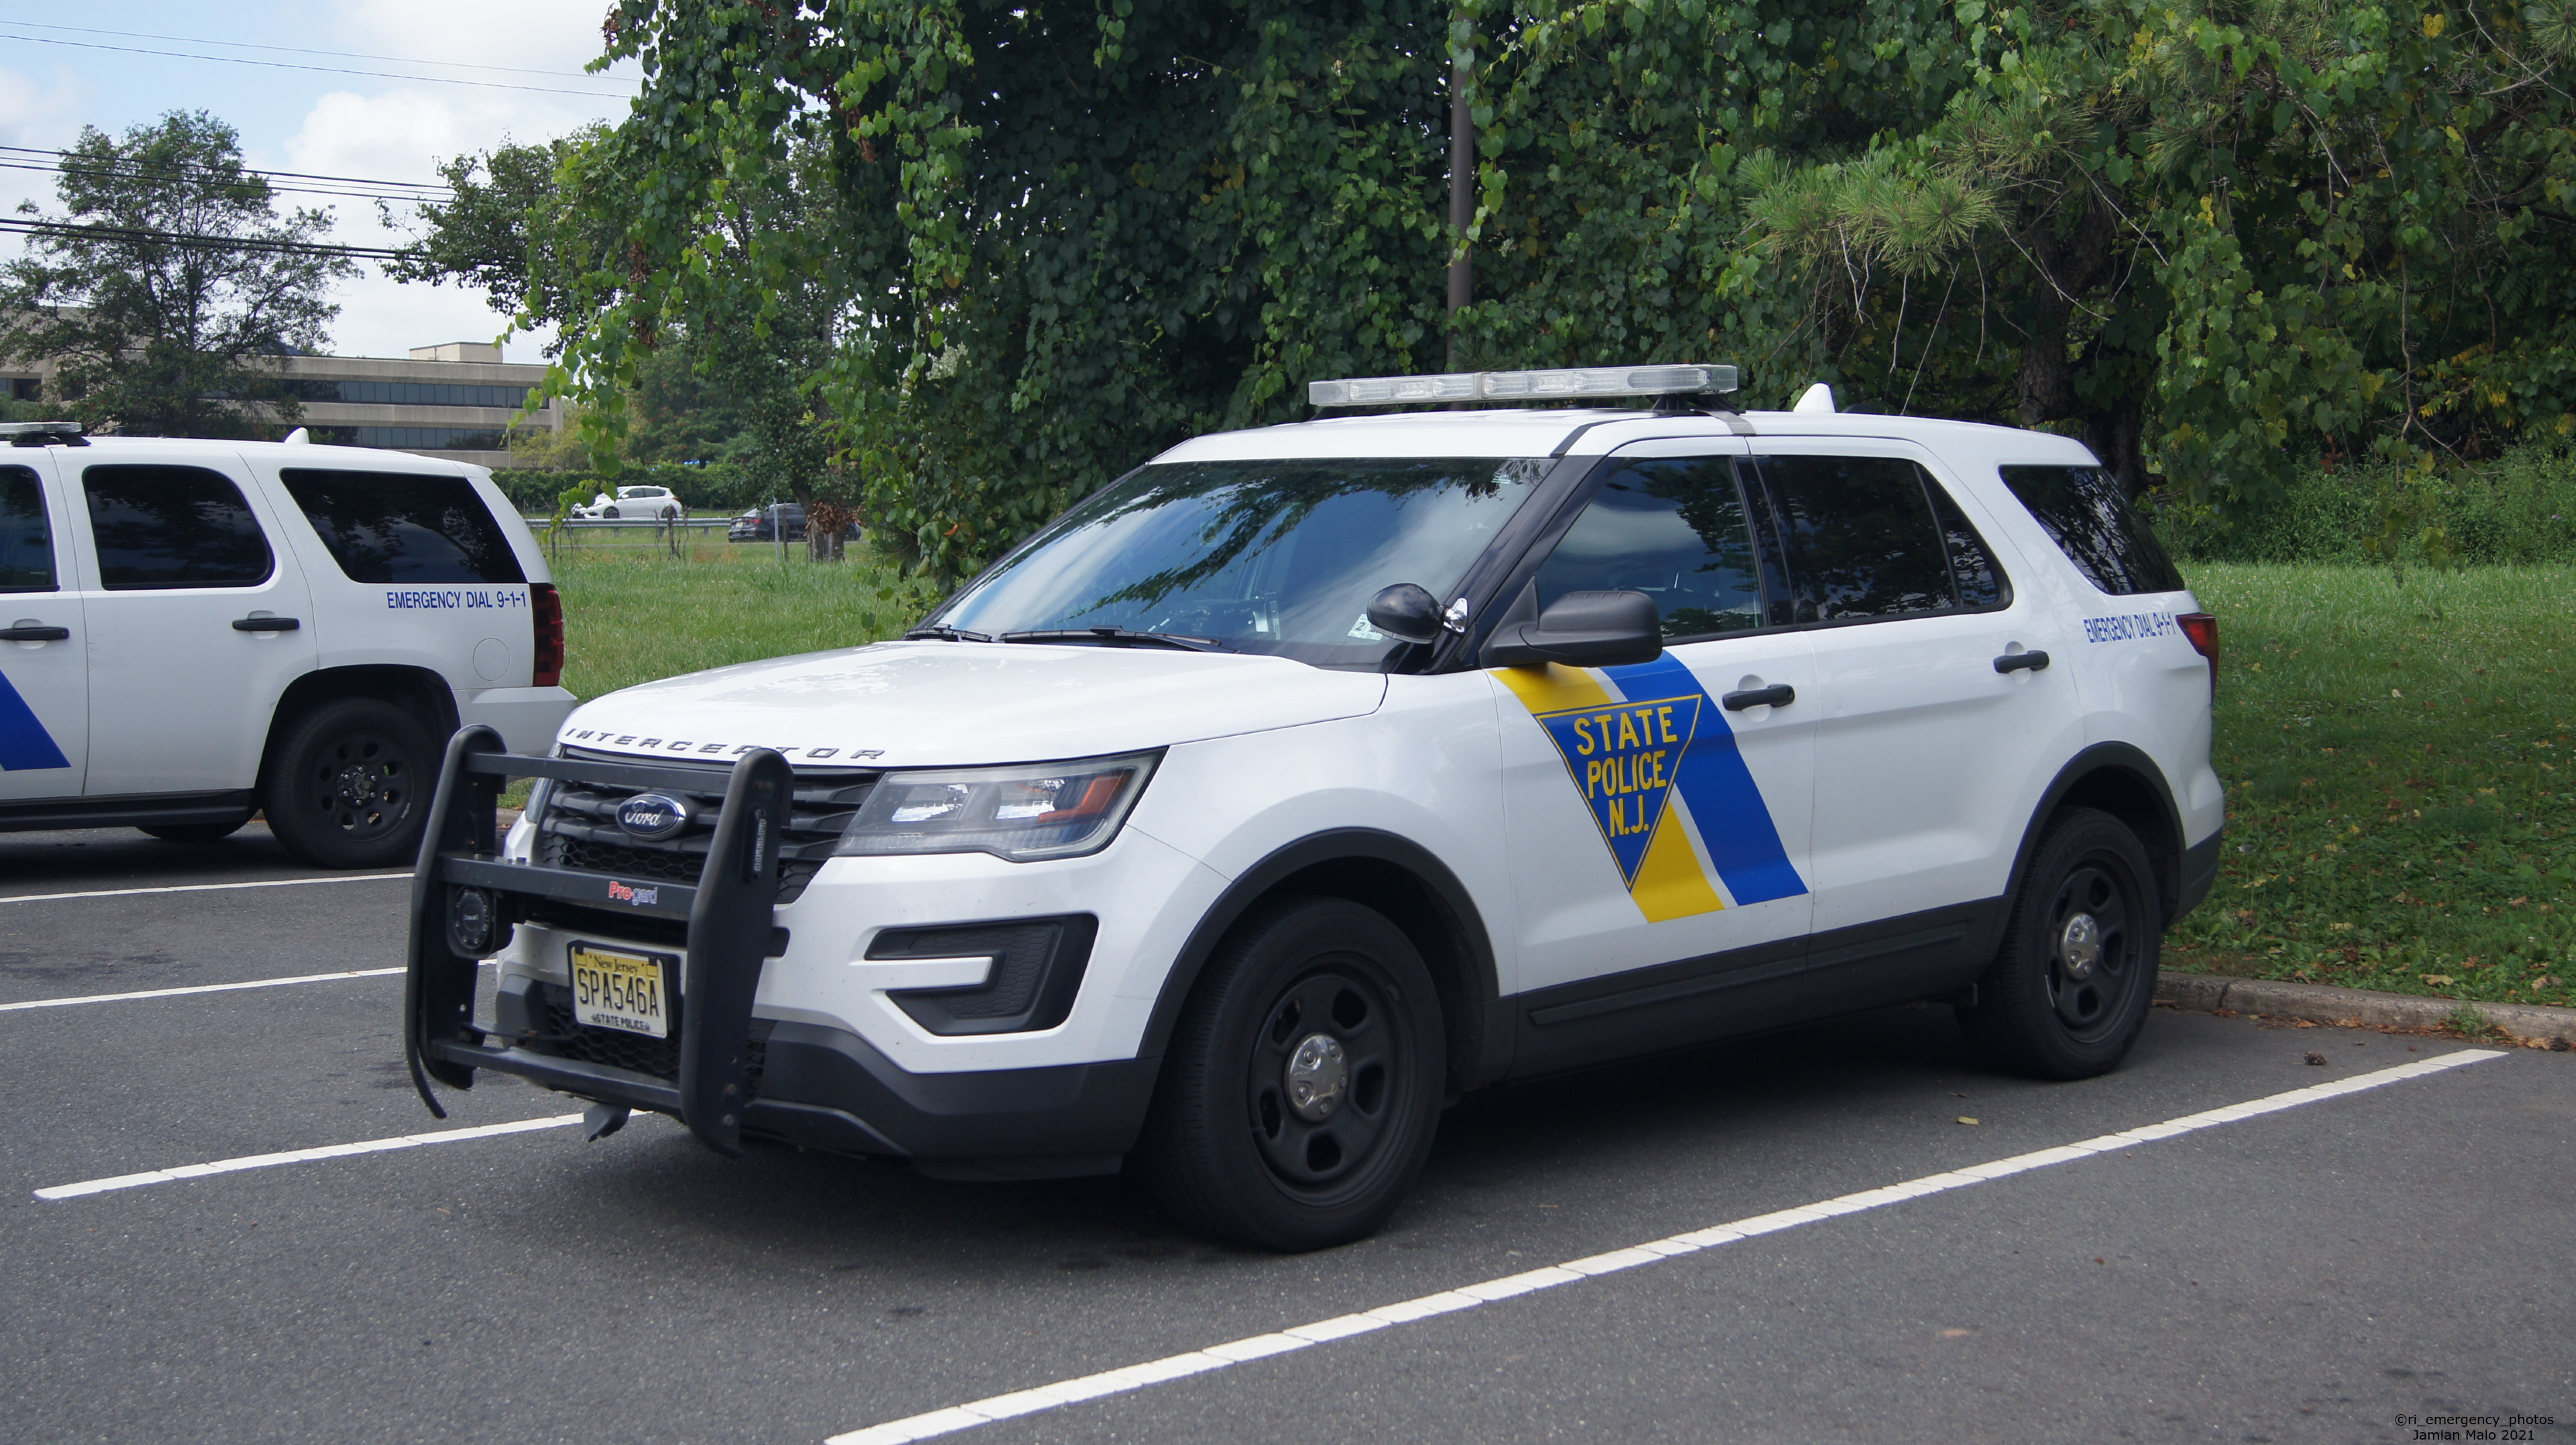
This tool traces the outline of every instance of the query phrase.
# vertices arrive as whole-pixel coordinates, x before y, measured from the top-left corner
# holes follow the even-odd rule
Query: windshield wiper
[[[1110,645],[1153,645],[1197,652],[1232,651],[1214,640],[1160,632],[1101,626],[1097,627],[1010,632],[1001,634],[999,640],[1006,643],[1037,643],[1082,642]]]
[[[942,624],[931,624],[909,630],[903,636],[903,640],[937,640],[988,643],[995,639],[985,634],[955,628]]]

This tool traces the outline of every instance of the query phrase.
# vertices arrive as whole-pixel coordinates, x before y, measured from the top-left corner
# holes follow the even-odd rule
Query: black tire
[[[1998,955],[1976,987],[1976,1003],[1957,1010],[1962,1031],[1981,1059],[2000,1070],[2043,1079],[2067,1080],[2098,1076],[2118,1066],[2136,1040],[2153,1000],[2164,919],[2151,865],[2135,834],[2116,817],[2096,810],[2071,807],[2053,820],[2036,851],[2014,902]]]
[[[142,826],[138,830],[154,838],[167,842],[189,845],[209,845],[220,841],[234,834],[247,823],[248,818],[228,823],[204,823]]]
[[[602,519],[620,519],[621,515],[620,510],[614,506],[602,508],[600,515]]]
[[[372,698],[346,698],[318,705],[289,724],[277,750],[262,803],[271,831],[292,855],[311,866],[340,869],[408,865],[415,861],[435,782],[439,754],[429,734],[400,707]]]
[[[1198,980],[1175,1028],[1143,1142],[1144,1173],[1165,1210],[1193,1231],[1260,1248],[1293,1253],[1345,1243],[1373,1233],[1393,1210],[1428,1156],[1445,1088],[1445,1044],[1436,991],[1415,947],[1384,915],[1344,899],[1302,897],[1265,908],[1236,927]],[[1323,1087],[1302,1101],[1291,1097],[1292,1079]]]

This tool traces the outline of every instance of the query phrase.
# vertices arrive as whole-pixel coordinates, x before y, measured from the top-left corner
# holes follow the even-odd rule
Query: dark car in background
[[[728,528],[728,541],[733,542],[770,542],[783,539],[791,542],[804,540],[807,533],[807,515],[802,504],[787,502],[747,511],[733,518]],[[855,541],[861,537],[861,529],[854,520],[845,530],[845,538]]]

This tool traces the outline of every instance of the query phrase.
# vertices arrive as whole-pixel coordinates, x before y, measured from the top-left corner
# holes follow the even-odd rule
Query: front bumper
[[[743,1136],[847,1155],[907,1160],[933,1177],[984,1180],[1027,1179],[1111,1173],[1136,1142],[1160,1061],[1137,1059],[1049,1067],[926,1074],[907,1073],[857,1034],[809,1022],[754,1020],[757,1068],[752,1099],[740,1118]],[[514,1041],[545,1036],[553,1011],[541,994],[553,986],[534,978],[506,979],[496,1001],[495,1028],[478,1044],[450,1044],[441,1051],[445,1059],[511,1074],[596,1102],[675,1115],[682,1113],[676,1081],[643,1070],[537,1051]]]
[[[528,775],[668,790],[707,789],[708,769],[504,755],[491,729],[467,728],[450,744],[414,889],[405,1035],[416,1087],[443,1118],[432,1084],[469,1088],[476,1070],[492,1069],[604,1104],[671,1114],[718,1152],[738,1154],[741,1139],[764,1139],[852,1155],[907,1159],[940,1178],[1014,1179],[1113,1172],[1141,1130],[1159,1059],[1061,1053],[1074,1030],[939,1039],[850,1008],[890,1035],[900,1059],[824,1008],[753,1008],[764,990],[819,1002],[818,979],[848,987],[868,971],[953,966],[954,960],[878,962],[851,910],[868,906],[876,925],[902,919],[873,889],[834,890],[781,907],[781,838],[792,835],[797,783],[780,756],[762,749],[712,777],[725,783],[702,864],[645,886],[503,850],[492,807],[505,777]],[[671,1039],[629,1039],[574,1025],[561,969],[546,964],[576,934],[607,944],[681,955]],[[476,963],[451,940],[450,902],[462,888],[488,891],[499,919],[521,920],[490,1025],[471,1019]],[[591,922],[569,927],[557,920],[569,908]]]

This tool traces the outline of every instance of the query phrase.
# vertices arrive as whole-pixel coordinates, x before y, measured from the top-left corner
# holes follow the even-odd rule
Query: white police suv
[[[84,437],[75,423],[0,425],[0,713],[0,831],[131,826],[179,843],[220,840],[263,809],[274,836],[303,861],[332,868],[407,864],[416,858],[442,744],[459,723],[487,727],[521,747],[543,749],[575,701],[561,686],[562,612],[535,540],[480,467],[374,450],[297,444]]]
[[[493,1068],[590,1100],[594,1138],[641,1108],[673,1115],[721,1152],[754,1138],[910,1162],[940,1178],[1007,1179],[1108,1172],[1135,1158],[1179,1218],[1208,1233],[1287,1250],[1354,1239],[1383,1220],[1426,1155],[1443,1103],[1477,1087],[1913,999],[1951,1002],[1978,1051],[2002,1068],[2063,1079],[2111,1070],[2140,1031],[2165,927],[2206,893],[2218,860],[2222,789],[2209,764],[2215,625],[2083,447],[2039,432],[1895,417],[1731,410],[1732,368],[1689,366],[1316,382],[1319,405],[1658,396],[1652,410],[1457,410],[1352,416],[1192,439],[1104,488],[991,566],[902,641],[728,668],[637,687],[582,706],[539,758],[469,728],[454,742],[415,888],[407,1041],[424,1099]],[[490,805],[507,777],[544,780],[505,839]],[[501,960],[495,1016],[473,1020],[475,959]]]

